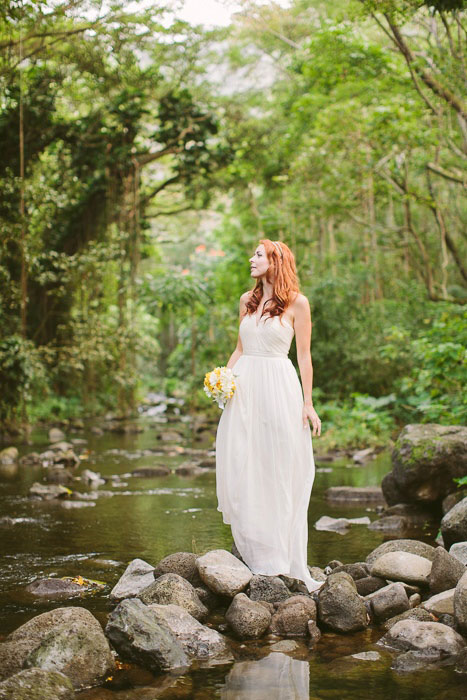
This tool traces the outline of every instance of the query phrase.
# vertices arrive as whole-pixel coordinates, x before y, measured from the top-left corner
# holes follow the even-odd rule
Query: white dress
[[[307,542],[308,536],[307,513],[315,471],[310,424],[304,427],[302,418],[303,394],[298,375],[288,354],[295,330],[285,318],[263,316],[258,323],[253,313],[242,318],[239,330],[243,352],[232,369],[237,376],[235,394],[227,402],[218,424],[216,439],[216,486],[219,510],[223,515],[223,522],[230,525],[235,543],[244,561],[253,573],[267,575],[285,575],[302,580],[310,592],[320,586],[310,575],[307,565]]]

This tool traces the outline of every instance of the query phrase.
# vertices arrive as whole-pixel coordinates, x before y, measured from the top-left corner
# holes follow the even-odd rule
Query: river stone
[[[18,458],[19,453],[17,448],[13,446],[0,450],[0,464],[13,464]]]
[[[429,578],[429,582],[430,590],[434,593],[438,593],[455,587],[467,568],[454,557],[447,552],[443,547],[437,547],[435,553]]]
[[[154,581],[153,572],[155,568],[143,560],[139,559],[135,559],[130,562],[119,580],[110,593],[110,600],[120,600],[125,598],[134,597],[138,595]]]
[[[77,688],[99,684],[114,668],[114,664],[109,645],[96,618],[85,608],[70,606],[49,611],[36,616],[21,626],[6,638],[9,652],[14,654],[17,665],[17,671],[24,667],[39,667],[47,671],[60,671],[70,678],[73,686]]]
[[[81,595],[86,591],[86,586],[84,586],[69,580],[65,580],[54,578],[50,578],[48,579],[38,579],[27,585],[24,590],[34,596],[53,599],[54,598],[60,598]]]
[[[382,588],[386,586],[386,580],[382,578],[374,576],[367,576],[367,577],[359,579],[356,582],[355,580],[357,591],[360,595],[364,597],[373,593]]]
[[[315,581],[324,582],[326,579],[326,574],[325,574],[323,569],[319,567],[315,566],[312,566],[308,565],[307,567],[309,572],[311,576]]]
[[[225,660],[231,659],[232,657],[226,638],[218,632],[200,623],[184,609],[177,605],[171,604],[166,605],[152,604],[149,607],[160,625],[164,626],[176,638],[186,654],[190,657],[200,659],[215,658]]]
[[[454,596],[454,616],[459,629],[463,634],[467,636],[467,570],[456,585]]]
[[[131,473],[131,477],[147,478],[151,478],[170,475],[171,471],[168,467],[160,466],[156,466],[154,467],[142,467],[134,469]]]
[[[197,586],[201,583],[201,581],[196,564],[197,555],[190,552],[177,552],[168,555],[159,561],[154,570],[154,577],[155,579],[164,574],[171,573],[175,573],[189,581],[192,585]]]
[[[457,542],[452,545],[449,550],[449,554],[454,557],[460,562],[466,566],[467,566],[467,542]]]
[[[269,628],[270,633],[286,637],[307,636],[308,632],[308,622],[311,620],[316,623],[317,615],[316,602],[308,596],[296,595],[280,603],[277,608],[272,617]]]
[[[234,632],[240,639],[253,639],[261,637],[267,629],[271,620],[271,615],[265,607],[260,603],[250,599],[245,593],[237,593],[233,599],[225,615],[227,621]]]
[[[410,650],[396,656],[391,665],[390,669],[399,672],[406,672],[425,671],[433,665],[440,661],[440,656],[437,652],[433,652]],[[452,658],[452,663],[455,661]]]
[[[369,598],[371,602],[371,609],[374,617],[377,621],[382,622],[386,620],[410,609],[410,603],[404,586],[400,583],[394,583],[372,594]]]
[[[437,617],[444,614],[454,615],[454,597],[455,587],[449,590],[445,590],[431,597],[422,603],[422,607]]]
[[[383,629],[388,630],[395,624],[401,620],[413,620],[427,622],[431,622],[435,621],[434,616],[422,607],[416,607],[408,610],[389,619],[382,623]]]
[[[462,636],[449,627],[437,622],[422,622],[411,619],[405,619],[394,624],[388,631],[376,644],[387,646],[405,651],[412,650],[424,652],[431,655],[435,653],[445,656],[457,655],[466,646]]]
[[[222,598],[217,595],[210,590],[206,585],[202,583],[195,587],[194,589],[200,600],[209,610],[213,610],[218,607],[222,603]]]
[[[21,671],[0,684],[0,700],[74,700],[75,694],[72,684],[68,677],[62,673],[53,671],[47,671],[37,668],[33,668]]]
[[[431,562],[423,557],[408,552],[394,551],[381,555],[371,566],[371,575],[392,580],[401,581],[418,584],[428,584],[428,577],[432,566]]]
[[[454,543],[466,541],[467,537],[467,497],[466,497],[445,514],[441,521],[441,533],[447,549]]]
[[[173,604],[178,605],[186,610],[194,617],[199,620],[203,620],[207,617],[208,611],[207,607],[202,603],[191,583],[178,574],[172,573],[167,573],[159,577],[140,593],[138,597],[147,605],[154,603],[165,604]]]
[[[465,647],[460,653],[457,658],[456,661],[455,672],[463,674],[467,674],[467,647]]]
[[[58,428],[54,427],[49,430],[49,435],[48,433],[49,440],[51,443],[55,443],[66,439],[66,436],[64,432]]]
[[[36,482],[29,488],[29,496],[32,498],[44,500],[49,500],[69,497],[71,491],[67,488],[58,484],[53,484],[47,485]]]
[[[269,650],[273,652],[289,653],[297,651],[300,649],[300,645],[297,641],[291,640],[281,640],[270,645]]]
[[[436,548],[421,541],[410,539],[397,539],[384,542],[376,548],[370,552],[366,558],[366,562],[369,567],[381,556],[389,552],[398,551],[407,552],[421,556],[433,562]]]
[[[252,578],[253,574],[246,565],[241,562],[232,554],[226,550],[220,549],[212,550],[197,558],[196,565],[201,578],[208,587],[215,593],[233,598],[238,593],[244,590]]]
[[[456,490],[454,478],[463,476],[467,471],[467,426],[443,426],[435,424],[412,424],[404,427],[396,441],[391,457],[393,466],[391,477],[383,479],[382,486],[384,495],[389,505],[393,505],[397,502],[440,503],[447,494]],[[394,485],[398,493],[394,494]],[[402,494],[402,498],[396,497]]]
[[[263,600],[271,603],[283,601],[290,597],[290,592],[283,580],[276,576],[259,575],[255,574],[251,579],[247,590],[247,594],[251,600],[256,601]]]
[[[161,623],[157,614],[148,606],[138,599],[125,599],[110,613],[105,630],[106,634],[119,654],[123,657],[155,672],[164,671],[188,666],[189,662],[181,644],[167,626]]]
[[[318,600],[318,616],[320,621],[336,632],[350,632],[364,629],[367,625],[367,611],[363,601],[357,592],[355,583],[347,572],[330,573],[326,581],[320,589],[317,596]]]
[[[327,499],[337,503],[353,503],[357,502],[362,503],[384,503],[384,496],[381,488],[377,486],[354,487],[350,486],[335,486],[326,489],[325,496]]]
[[[369,576],[369,570],[367,564],[364,562],[357,562],[355,563],[343,564],[334,568],[332,573],[336,573],[340,571],[344,571],[348,573],[353,579],[355,581]]]

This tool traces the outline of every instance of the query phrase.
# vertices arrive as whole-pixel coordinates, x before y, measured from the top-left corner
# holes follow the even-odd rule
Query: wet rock
[[[234,597],[226,613],[225,617],[234,633],[240,638],[249,639],[253,639],[261,637],[266,632],[271,620],[271,615],[265,607],[258,602],[253,601],[244,593],[238,593]]]
[[[18,449],[13,446],[0,450],[0,464],[11,464],[17,461],[19,456]]]
[[[53,669],[65,674],[71,681],[75,688],[97,685],[103,681],[107,674],[113,671],[114,663],[109,646],[99,623],[89,611],[83,608],[70,606],[43,613],[33,618],[6,637],[6,665],[10,673],[18,672],[23,668],[42,668],[46,670]]]
[[[250,581],[253,575],[246,565],[241,562],[232,554],[226,550],[219,549],[212,550],[197,558],[196,563],[200,577],[209,588],[215,593],[233,598],[238,593],[244,590]]]
[[[454,616],[459,629],[463,635],[467,635],[467,570],[456,585],[454,596]]]
[[[364,465],[373,458],[375,454],[375,449],[372,447],[360,450],[354,453],[352,457],[354,463]]]
[[[138,595],[154,581],[153,572],[155,568],[143,560],[139,559],[135,559],[130,562],[119,580],[110,593],[110,600],[120,600],[124,598],[134,597]]]
[[[40,454],[36,452],[33,452],[26,455],[24,455],[20,458],[19,463],[22,465],[36,465],[41,464],[41,459]]]
[[[106,634],[119,654],[124,658],[137,663],[155,672],[164,671],[185,667],[189,665],[189,661],[179,641],[166,625],[161,624],[159,617],[153,610],[138,599],[129,599],[121,602],[110,614],[105,630]]]
[[[207,607],[201,602],[192,584],[181,576],[175,573],[168,573],[160,576],[141,592],[138,597],[147,605],[154,603],[163,604],[174,604],[183,608],[198,620],[203,620],[207,617],[208,611]]]
[[[446,548],[457,542],[462,542],[467,540],[467,497],[466,497],[445,514],[441,521],[441,532]]]
[[[159,435],[159,439],[165,442],[183,442],[183,437],[179,432],[173,431],[162,431]]]
[[[391,669],[400,672],[413,672],[421,670],[425,670],[428,665],[435,664],[440,658],[440,654],[436,652],[411,650],[397,656],[392,662]]]
[[[57,484],[70,484],[73,480],[73,476],[71,472],[66,468],[62,466],[53,466],[48,469],[45,476],[47,482]]]
[[[247,594],[251,600],[256,601],[263,600],[271,603],[284,601],[290,597],[290,592],[282,579],[276,576],[253,575],[249,583]]]
[[[381,488],[376,486],[357,487],[347,486],[335,486],[327,489],[325,493],[326,499],[336,503],[384,503],[384,497]]]
[[[392,540],[383,543],[369,553],[366,558],[366,562],[371,568],[371,566],[377,558],[389,552],[398,551],[407,552],[424,557],[430,561],[433,561],[436,548],[421,541],[410,539],[398,539],[396,540]]]
[[[377,591],[365,599],[370,601],[372,615],[377,622],[382,622],[406,611],[410,609],[410,603],[404,586],[400,583],[393,583]]]
[[[297,651],[301,647],[295,640],[289,639],[291,640],[282,640],[270,645],[269,649],[273,652],[290,653]]]
[[[166,476],[170,474],[170,470],[168,467],[160,466],[153,467],[141,467],[136,469],[131,472],[131,476],[135,477],[146,478],[152,478],[157,477]]]
[[[422,607],[437,617],[443,614],[454,615],[454,597],[455,587],[449,590],[446,590],[431,597],[422,603]]]
[[[203,468],[196,463],[192,462],[185,462],[178,466],[175,471],[175,475],[188,476],[197,476],[206,473],[207,469]]]
[[[318,593],[318,619],[328,627],[337,632],[350,632],[364,629],[367,625],[367,611],[364,603],[358,594],[355,583],[349,574],[342,572],[330,574]]]
[[[269,628],[270,633],[288,637],[300,636],[305,637],[308,633],[308,621],[313,620],[316,624],[317,615],[316,602],[308,596],[299,595],[290,597],[287,601],[280,602],[272,617]]]
[[[55,443],[52,443],[48,448],[48,450],[60,451],[65,452],[69,450],[73,450],[73,444],[72,442],[68,442],[63,440]]]
[[[43,500],[50,500],[69,497],[71,493],[70,489],[58,484],[45,485],[36,482],[29,488],[29,495],[31,498]]]
[[[465,643],[461,635],[448,626],[435,622],[422,622],[411,619],[405,619],[394,624],[388,631],[376,644],[406,651],[411,650],[425,652],[430,655],[436,654],[446,656],[456,655],[464,648]]]
[[[314,646],[320,639],[322,635],[320,630],[315,621],[310,619],[307,624],[308,631],[309,641],[310,646]]]
[[[373,521],[368,527],[369,530],[374,530],[403,532],[412,529],[408,518],[400,515],[389,515],[387,516],[383,516]]]
[[[25,587],[25,591],[35,596],[54,599],[55,598],[70,597],[78,595],[82,595],[85,591],[82,586],[69,580],[64,580],[57,578],[49,578],[47,579],[38,579]]]
[[[386,580],[382,578],[374,576],[368,576],[355,581],[356,585],[357,591],[361,596],[365,597],[387,585]]]
[[[162,575],[168,573],[175,573],[189,581],[193,585],[199,585],[201,581],[196,564],[196,560],[199,555],[189,552],[177,552],[168,555],[159,561],[154,570],[154,579]]]
[[[344,571],[350,575],[353,579],[355,581],[362,579],[369,576],[369,570],[367,564],[364,562],[358,562],[354,563],[344,564],[338,566],[333,569],[333,573],[336,573],[340,571]]]
[[[465,647],[459,654],[456,660],[455,672],[463,674],[467,674],[467,647]]]
[[[0,700],[74,700],[75,694],[72,684],[68,677],[61,672],[43,670],[38,668],[34,668],[21,671],[0,684]]]
[[[50,429],[48,434],[49,440],[52,443],[58,442],[66,439],[66,437],[64,433],[58,428],[55,427]]]
[[[323,516],[316,521],[314,526],[317,531],[335,531],[343,534],[351,525],[369,525],[371,520],[366,516],[359,518],[335,518],[328,516]]]
[[[457,559],[458,561],[467,566],[467,542],[457,542],[452,545],[449,550],[449,554]]]
[[[371,575],[392,580],[418,584],[427,585],[432,565],[430,561],[421,556],[407,552],[398,551],[394,551],[381,555],[371,566]]]
[[[438,593],[455,587],[462,576],[466,572],[466,567],[454,557],[449,554],[443,547],[437,547],[435,553],[429,578],[428,577],[430,589],[433,593]]]
[[[424,622],[431,622],[435,621],[433,615],[426,610],[420,607],[416,607],[410,609],[387,620],[382,624],[383,629],[388,630],[396,623],[402,620],[414,620]]]
[[[95,487],[101,485],[105,484],[105,480],[101,477],[100,473],[95,472],[89,469],[85,469],[80,476],[81,480],[85,483]]]
[[[231,660],[232,656],[226,638],[215,630],[203,625],[194,618],[185,610],[179,606],[171,604],[167,605],[151,604],[149,607],[160,624],[165,626],[173,634],[189,657],[200,659],[214,659]]]

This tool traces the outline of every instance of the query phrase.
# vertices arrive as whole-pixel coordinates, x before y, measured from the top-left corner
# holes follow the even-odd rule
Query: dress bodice
[[[244,355],[255,355],[277,357],[287,357],[294,334],[294,330],[290,323],[286,319],[282,319],[278,316],[268,317],[263,316],[257,324],[255,314],[250,315],[246,314],[241,321],[239,331]]]

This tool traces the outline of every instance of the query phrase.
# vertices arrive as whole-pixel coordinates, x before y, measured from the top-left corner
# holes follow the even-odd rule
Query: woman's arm
[[[240,334],[238,334],[237,345],[228,362],[226,366],[228,368],[233,368],[235,364],[243,352],[243,349],[241,341]],[[240,297],[239,308],[239,321],[241,321],[243,317],[246,310],[246,303],[250,292],[247,292]]]
[[[311,331],[312,327],[310,306],[308,300],[304,295],[300,294],[296,299],[293,305],[295,334],[297,351],[297,358],[299,366],[304,399],[303,416],[304,425],[307,425],[308,418],[312,421],[313,429],[313,435],[320,435],[321,431],[321,423],[313,405],[312,397],[313,371],[311,355]]]

